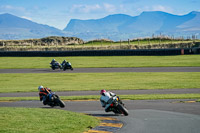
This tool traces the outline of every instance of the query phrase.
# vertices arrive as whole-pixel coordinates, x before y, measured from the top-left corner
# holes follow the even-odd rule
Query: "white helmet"
[[[38,87],[39,92],[42,88],[44,88],[42,85]]]

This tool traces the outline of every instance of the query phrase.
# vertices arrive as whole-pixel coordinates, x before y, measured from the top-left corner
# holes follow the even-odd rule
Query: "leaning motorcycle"
[[[57,62],[52,64],[50,63],[51,66],[49,66],[53,69],[51,70],[60,69],[62,68],[60,64],[60,63]]]
[[[59,96],[54,93],[50,93],[47,95],[47,99],[44,104],[46,105],[46,104],[52,107],[57,106],[61,106],[59,107],[63,108],[65,107],[65,103],[59,98]]]
[[[116,114],[122,114],[126,116],[128,116],[128,111],[125,107],[121,100],[120,100],[118,96],[115,96],[111,98],[108,102],[108,103],[112,103],[110,105],[112,111]]]
[[[63,64],[62,67],[63,71],[67,70],[68,69],[73,70],[71,63],[69,61],[67,64],[67,62]]]

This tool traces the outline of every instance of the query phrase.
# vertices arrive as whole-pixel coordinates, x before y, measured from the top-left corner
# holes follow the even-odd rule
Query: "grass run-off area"
[[[0,132],[3,133],[53,133],[57,132],[62,133],[81,133],[85,131],[89,130],[89,127],[94,127],[98,125],[99,124],[99,120],[98,120],[94,117],[78,113],[77,113],[55,109],[49,109],[29,108],[11,108],[1,107],[0,110],[0,123],[1,121],[0,128]]]
[[[200,102],[199,100],[200,98],[200,93],[191,94],[193,93],[189,94],[144,94],[128,95],[117,95],[123,100],[150,100],[167,99],[198,99],[197,102]],[[63,100],[71,101],[72,99],[73,101],[80,100],[99,100],[100,96],[101,95],[87,95],[85,96],[61,96],[59,97]],[[39,97],[0,97],[0,102],[11,101],[18,101],[35,100],[39,100]]]
[[[181,67],[186,66],[184,67],[193,66],[200,66],[200,55],[179,55],[177,56],[96,56],[88,57],[90,56],[64,57],[1,57],[0,60],[0,69],[14,69],[35,68],[49,68],[50,70],[49,64],[53,58],[54,59],[55,59],[61,63],[64,59],[71,62],[73,67],[76,68],[84,68],[105,67]]]
[[[16,74],[0,74],[0,93],[7,92],[36,92],[39,85],[43,85],[44,87],[48,87],[52,89],[52,91],[66,91],[89,90],[99,90],[103,89],[112,90],[117,90],[140,89],[170,89],[199,88],[200,84],[200,76],[199,72],[160,72],[152,73],[154,72],[136,73],[129,72],[125,73],[52,73],[38,73],[32,74],[34,73]]]

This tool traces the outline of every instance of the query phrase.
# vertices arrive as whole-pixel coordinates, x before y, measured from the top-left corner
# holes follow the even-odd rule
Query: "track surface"
[[[74,68],[74,70],[73,71],[69,70],[64,71],[60,70],[56,69],[58,70],[45,69],[0,69],[0,73],[94,73],[111,72],[200,72],[200,67],[149,67],[139,68],[135,67],[137,68]]]
[[[114,117],[122,121],[124,125],[121,130],[116,132],[123,133],[199,133],[200,129],[199,122],[200,124],[200,103],[182,103],[176,102],[180,100],[140,100],[134,101],[128,100],[124,102],[126,106],[129,111],[129,116],[117,116],[112,113],[105,113],[103,109],[100,105],[99,101],[65,101],[66,107],[62,110],[68,110],[78,112],[87,113],[91,114],[95,116]],[[17,102],[0,102],[0,107],[17,107],[44,108],[51,109],[51,107],[45,106],[39,101],[19,101]],[[55,108],[60,109],[59,106]]]
[[[118,133],[199,133],[200,129],[200,102],[196,102],[192,103],[188,102],[184,103],[177,101],[183,101],[179,99],[174,100],[140,100],[134,101],[128,100],[124,101],[126,106],[129,111],[129,117],[121,116],[117,116],[112,113],[105,113],[103,109],[100,105],[100,101],[65,101],[67,107],[62,110],[68,110],[78,112],[89,113],[96,116],[102,116],[115,117],[122,121],[124,125]],[[103,72],[200,72],[200,67],[157,67],[155,68],[75,68],[73,72],[69,70],[67,71],[55,70],[55,71],[48,69],[0,69],[0,73],[58,73],[62,72],[67,73],[80,73]],[[196,93],[200,93],[200,89],[174,89],[170,90],[126,90],[112,91],[118,94],[165,94]],[[39,101],[19,101],[17,102],[0,102],[0,107],[16,107],[45,108],[52,109],[49,107],[44,105]],[[57,92],[57,94],[61,96],[82,95],[97,95],[100,93],[97,91],[81,91],[75,92]],[[7,96],[16,96],[38,96],[38,93],[34,92],[32,93],[0,93],[0,97]],[[55,107],[59,109],[59,107]]]
[[[196,89],[163,89],[147,90],[113,90],[111,91],[117,94],[123,95],[138,94],[179,94],[196,93],[200,93],[200,88]],[[73,96],[90,95],[99,95],[99,91],[65,91],[63,92],[57,92],[55,93],[59,95],[60,96]],[[21,93],[19,92],[17,93],[0,93],[0,97],[31,97],[38,96],[38,93],[36,92],[29,92],[25,93],[21,92]]]

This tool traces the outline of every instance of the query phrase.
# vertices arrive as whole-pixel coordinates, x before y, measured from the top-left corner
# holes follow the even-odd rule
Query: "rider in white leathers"
[[[112,111],[110,107],[110,106],[112,103],[112,97],[115,96],[116,96],[116,94],[109,91],[107,91],[103,89],[103,90],[100,91],[101,97],[100,96],[100,101],[102,105],[102,107],[106,108],[105,109],[105,113],[106,112]]]

